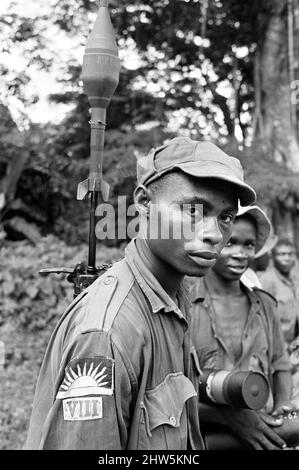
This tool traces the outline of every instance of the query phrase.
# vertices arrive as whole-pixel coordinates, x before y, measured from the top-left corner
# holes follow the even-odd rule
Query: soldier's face
[[[278,270],[284,274],[288,274],[291,270],[295,263],[296,256],[295,254],[295,250],[291,247],[286,245],[282,245],[278,247],[274,250],[273,257],[273,261]]]
[[[249,218],[237,218],[233,226],[231,237],[226,245],[223,249],[213,269],[219,276],[227,280],[239,280],[248,267],[250,260],[254,259],[256,240],[256,229],[254,224]]]
[[[196,179],[190,178],[182,173],[175,187],[169,187],[150,203],[149,220],[147,235],[148,244],[155,255],[181,273],[191,276],[204,276],[215,263],[223,247],[230,237],[234,218],[237,212],[237,198],[232,186],[215,179]]]

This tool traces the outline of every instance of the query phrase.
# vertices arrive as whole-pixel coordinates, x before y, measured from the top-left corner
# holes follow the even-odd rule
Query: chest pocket
[[[164,381],[151,390],[147,390],[144,397],[144,401],[141,404],[142,411],[139,432],[138,449],[153,449],[157,450],[161,449],[170,450],[175,450],[186,449],[187,443],[187,424],[186,401],[190,398],[197,395],[192,382],[182,373],[168,374]]]

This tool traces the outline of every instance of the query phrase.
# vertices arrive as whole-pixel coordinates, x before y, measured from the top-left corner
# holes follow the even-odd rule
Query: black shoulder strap
[[[265,303],[264,303],[262,298],[258,293],[258,291],[260,291],[267,294],[268,295],[272,298],[273,298],[277,306],[277,302],[275,298],[270,294],[262,289],[258,288],[254,288],[253,290],[256,291],[260,301],[261,310],[261,317],[264,324],[265,330],[267,336],[268,342],[268,378],[270,385],[272,391],[273,389],[273,382],[272,378],[271,365],[273,353],[272,348],[272,328],[271,324],[269,320],[269,317],[266,311]]]

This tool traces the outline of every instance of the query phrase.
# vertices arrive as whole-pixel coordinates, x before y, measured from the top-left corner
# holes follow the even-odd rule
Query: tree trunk
[[[26,147],[23,137],[11,117],[9,110],[0,102],[0,161],[1,165],[0,184],[0,212],[4,210],[14,200],[18,182],[24,168],[26,161],[29,156],[29,152]]]
[[[10,165],[9,166],[5,176],[0,180],[0,193],[4,193],[5,197],[6,204],[8,204],[14,200],[15,195],[18,181],[21,175],[28,157],[28,153],[24,150],[19,154],[14,156]]]
[[[293,171],[299,171],[299,149],[297,137],[292,122],[292,112],[290,96],[290,84],[288,44],[288,12],[286,0],[273,0],[272,4],[273,6],[272,13],[269,19],[263,42],[258,47],[260,70],[261,109],[262,121],[257,128],[260,131],[259,136],[269,149],[274,160],[278,162],[282,162]]]
[[[275,229],[275,233],[281,238],[287,238],[294,242],[294,234],[293,215],[291,211],[286,209],[283,204],[279,203],[279,201],[275,201],[277,202],[272,206],[272,222]]]
[[[293,219],[294,233],[294,239],[293,239],[296,249],[297,255],[299,255],[299,215],[297,212]]]

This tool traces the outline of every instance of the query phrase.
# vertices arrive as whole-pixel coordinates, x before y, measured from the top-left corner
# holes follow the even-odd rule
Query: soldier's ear
[[[143,185],[138,185],[134,192],[134,202],[137,209],[140,214],[144,214],[148,213],[148,207],[151,200],[151,196],[149,190]]]

